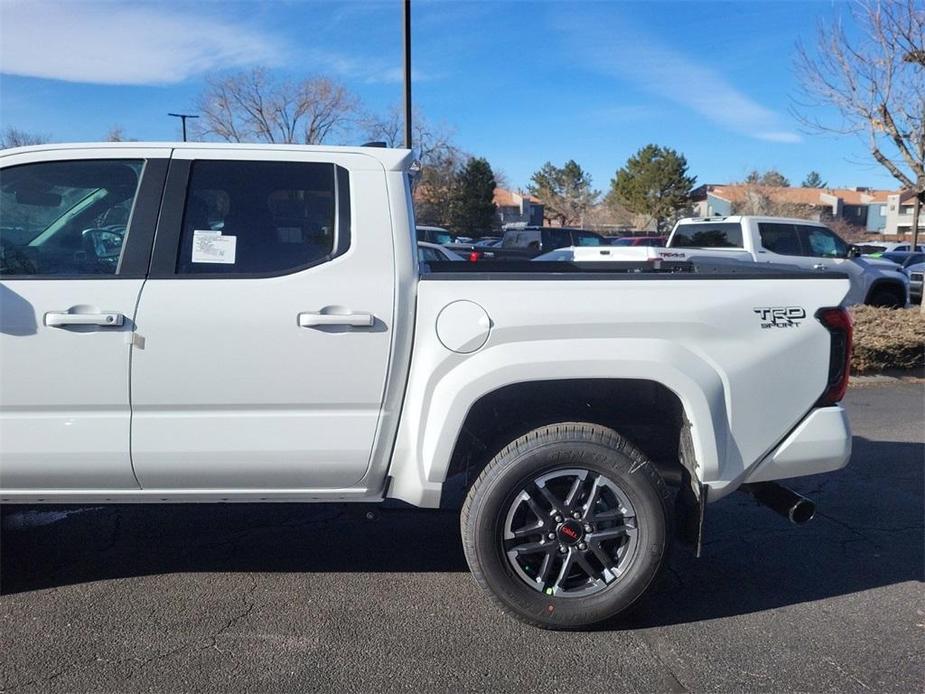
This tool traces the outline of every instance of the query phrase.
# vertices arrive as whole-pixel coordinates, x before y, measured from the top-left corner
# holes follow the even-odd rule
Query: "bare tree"
[[[917,241],[921,198],[925,190],[925,9],[920,0],[857,0],[850,13],[857,30],[848,31],[837,21],[819,27],[815,55],[802,44],[797,45],[796,70],[806,100],[795,105],[795,112],[804,124],[817,131],[856,134],[866,139],[870,153],[903,187],[917,192],[912,224],[913,240]],[[819,106],[834,107],[840,117],[838,123],[810,115],[811,108]]]
[[[106,141],[111,142],[122,142],[127,141],[130,139],[126,136],[124,128],[120,125],[113,125],[106,134]]]
[[[429,162],[423,165],[420,175],[416,182],[414,192],[415,217],[419,223],[446,226],[450,225],[450,212],[455,195],[460,171],[468,157],[456,148],[450,148],[440,153],[432,154],[429,158]]]
[[[468,158],[453,144],[454,130],[446,125],[432,123],[416,108],[412,114],[413,146],[422,164],[426,165],[443,160],[452,152],[459,156],[453,157],[461,162]],[[404,147],[404,121],[403,108],[397,105],[392,107],[383,115],[368,113],[361,118],[359,124],[362,131],[368,140],[385,142],[388,147]]]
[[[224,76],[207,77],[205,88],[199,99],[198,106],[201,117],[203,135],[212,135],[229,142],[255,142],[317,144],[324,142],[350,124],[358,108],[358,100],[341,84],[327,77],[314,76],[296,81],[275,78],[266,68],[259,68]]]
[[[431,123],[419,110],[414,109],[412,128],[413,146],[422,165],[422,170],[415,183],[414,194],[415,215],[417,223],[444,226],[450,226],[450,212],[456,192],[459,173],[470,156],[453,142],[454,132],[449,126]],[[402,147],[404,134],[404,116],[402,107],[397,105],[388,109],[384,114],[366,113],[357,124],[367,140],[384,142],[388,147]]]
[[[746,181],[740,185],[731,206],[733,215],[753,215],[796,218],[801,219],[812,219],[819,216],[811,205],[792,202],[782,193],[782,186],[770,185],[757,182]]]
[[[30,133],[11,126],[3,130],[2,134],[0,134],[0,149],[43,144],[49,141],[50,137],[44,134]]]

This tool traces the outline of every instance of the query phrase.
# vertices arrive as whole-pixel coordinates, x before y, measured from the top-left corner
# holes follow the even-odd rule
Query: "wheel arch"
[[[677,457],[677,438],[684,432],[687,466],[696,485],[721,478],[720,469],[728,448],[727,384],[712,364],[676,343],[660,340],[646,340],[634,345],[634,353],[615,359],[612,345],[605,351],[573,349],[566,357],[540,344],[501,345],[452,364],[437,363],[428,368],[412,368],[395,445],[389,466],[388,496],[422,507],[438,507],[442,500],[444,483],[451,474],[459,474],[466,454],[477,467],[508,432],[513,440],[521,429],[540,420],[550,423],[553,414],[561,421],[590,421],[620,426],[619,433],[627,434],[625,425],[606,415],[604,405],[622,400],[641,410],[654,401],[664,410],[675,413],[670,420],[679,424],[670,437]],[[480,456],[474,456],[465,447],[474,426],[501,403],[513,399],[522,415],[537,407],[537,392],[549,402],[564,389],[566,406],[543,403],[538,414],[518,416],[514,425],[493,431]],[[590,387],[598,403],[585,408],[578,396]],[[652,445],[636,432],[630,436],[645,453]],[[624,414],[628,407],[625,403],[618,408]],[[659,450],[653,458],[666,458]]]
[[[887,290],[895,294],[900,301],[901,306],[905,304],[908,298],[906,288],[900,280],[888,278],[879,278],[872,283],[868,291],[864,301],[865,305],[869,305],[873,297],[878,291]]]
[[[666,478],[678,472],[681,434],[686,422],[683,404],[676,394],[658,382],[649,380],[616,378],[612,379],[576,379],[524,381],[503,386],[484,394],[472,404],[458,433],[446,474],[447,479],[464,473],[467,487],[495,455],[511,441],[538,427],[568,421],[580,421],[608,427],[623,435],[652,460]]]

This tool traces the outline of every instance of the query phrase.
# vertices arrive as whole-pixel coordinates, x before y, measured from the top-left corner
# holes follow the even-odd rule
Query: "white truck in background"
[[[609,620],[647,592],[666,556],[674,527],[698,546],[705,506],[741,488],[797,523],[810,519],[812,503],[777,484],[776,480],[839,470],[850,459],[851,435],[841,400],[847,384],[852,325],[842,304],[850,284],[842,273],[791,271],[759,266],[728,272],[690,262],[680,271],[610,266],[584,271],[572,264],[419,262],[411,194],[410,152],[390,149],[132,142],[39,146],[0,151],[0,502],[8,503],[373,502],[394,499],[428,509],[449,503],[458,484],[463,494],[460,534],[474,577],[503,609],[538,627],[573,629]]]
[[[909,302],[909,279],[895,264],[859,255],[859,251],[821,223],[807,220],[759,216],[729,216],[725,217],[689,218],[678,220],[660,256],[669,261],[701,258],[795,266],[815,271],[833,271],[846,273],[852,286],[844,301],[844,305],[867,304],[876,306],[903,307]]]

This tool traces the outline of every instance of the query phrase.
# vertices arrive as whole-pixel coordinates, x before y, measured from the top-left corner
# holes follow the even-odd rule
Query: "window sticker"
[[[207,263],[234,264],[236,253],[236,236],[222,235],[221,231],[213,230],[194,230],[191,263]]]

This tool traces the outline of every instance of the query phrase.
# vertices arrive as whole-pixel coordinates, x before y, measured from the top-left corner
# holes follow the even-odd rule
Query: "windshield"
[[[32,198],[26,204],[22,204],[23,195],[10,191],[0,191],[0,207],[2,215],[3,239],[16,245],[28,245],[39,237],[45,231],[72,216],[101,195],[101,189],[95,188],[55,187],[43,192],[43,199]],[[43,202],[52,203],[43,206]]]

